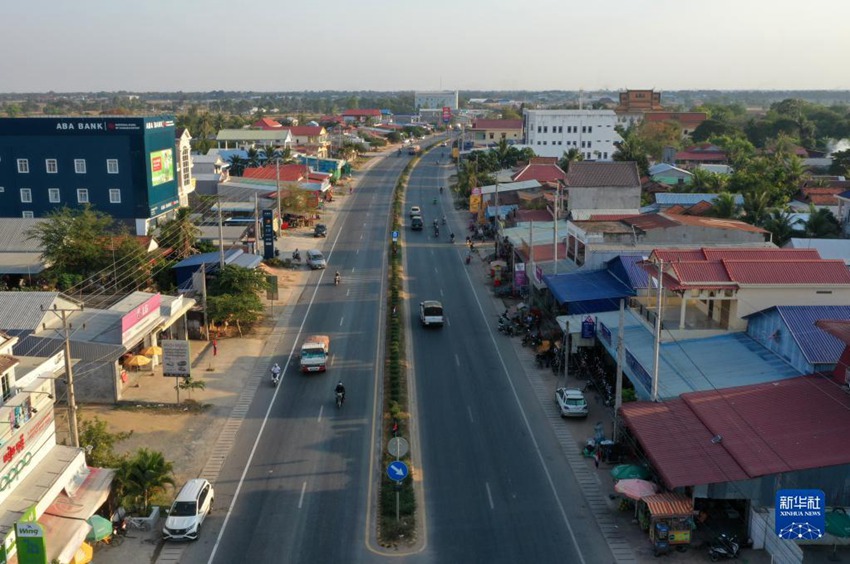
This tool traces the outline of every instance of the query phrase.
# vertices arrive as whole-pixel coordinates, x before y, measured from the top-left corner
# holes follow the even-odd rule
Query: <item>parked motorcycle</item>
[[[721,559],[733,559],[738,557],[740,553],[740,544],[735,536],[730,537],[723,533],[714,539],[709,549],[709,557],[711,561],[715,562]]]

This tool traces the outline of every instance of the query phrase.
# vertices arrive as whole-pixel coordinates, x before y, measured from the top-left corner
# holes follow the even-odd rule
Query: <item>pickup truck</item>
[[[329,354],[329,337],[325,335],[313,335],[306,338],[301,347],[300,360],[301,371],[305,373],[314,372],[325,372]]]
[[[410,155],[416,155],[420,153],[422,148],[418,145],[411,145],[408,149],[409,156]]]

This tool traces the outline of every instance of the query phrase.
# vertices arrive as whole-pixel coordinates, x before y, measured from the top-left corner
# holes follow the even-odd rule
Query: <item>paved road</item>
[[[479,266],[463,264],[465,226],[450,223],[436,240],[431,224],[434,218],[452,214],[449,195],[438,196],[443,170],[433,162],[442,155],[438,150],[426,157],[411,179],[407,206],[418,203],[423,209],[427,229],[420,232],[405,231],[408,246],[407,265],[411,305],[428,298],[442,300],[448,323],[441,329],[425,329],[419,326],[412,305],[411,320],[426,507],[427,511],[427,547],[421,559],[437,562],[610,562],[614,560],[588,510],[570,469],[513,350],[503,336],[491,332],[497,316],[486,289],[471,281],[470,272]],[[449,244],[449,233],[453,228],[459,243]]]
[[[391,192],[407,158],[388,157],[364,174],[348,208],[341,214],[325,246],[329,269],[310,274],[313,285],[303,293],[275,358],[268,362],[290,363],[279,388],[261,386],[240,429],[235,446],[216,483],[216,510],[206,524],[201,540],[188,548],[181,562],[228,562],[362,562],[372,558],[365,545],[367,508],[375,494],[370,492],[370,448],[373,442],[373,418],[376,396],[376,359],[384,282],[382,274]],[[326,374],[305,376],[297,372],[297,359],[288,355],[304,336],[316,333],[331,335],[332,362]],[[342,378],[348,391],[346,404],[338,411],[333,403],[333,387]],[[342,284],[336,288],[332,282],[335,269],[341,272]],[[238,496],[229,511],[238,487]]]

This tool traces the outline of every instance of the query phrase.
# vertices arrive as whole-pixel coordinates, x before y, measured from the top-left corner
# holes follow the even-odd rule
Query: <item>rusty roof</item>
[[[639,172],[636,163],[632,162],[586,162],[580,161],[570,164],[570,171],[566,176],[566,183],[568,187],[637,187],[641,185]]]
[[[5,373],[21,361],[13,356],[7,355],[0,355],[0,374]]]

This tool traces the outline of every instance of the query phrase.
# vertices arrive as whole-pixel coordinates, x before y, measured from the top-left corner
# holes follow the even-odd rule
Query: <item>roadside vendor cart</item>
[[[650,539],[657,551],[664,549],[665,544],[683,551],[690,545],[693,526],[693,499],[678,493],[667,492],[642,497],[637,507],[638,521],[644,530],[648,530]]]

